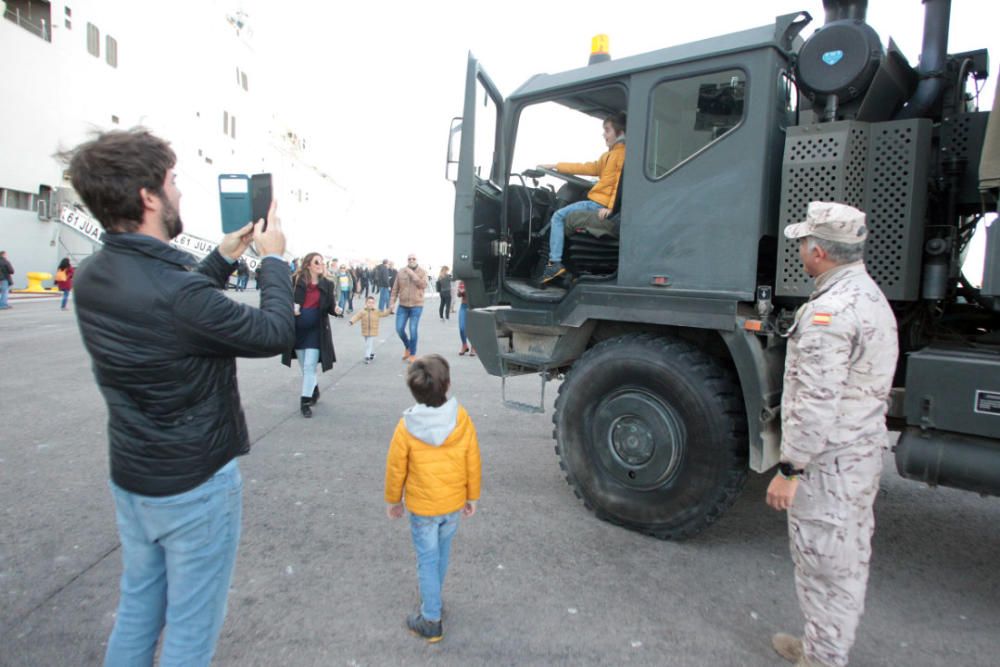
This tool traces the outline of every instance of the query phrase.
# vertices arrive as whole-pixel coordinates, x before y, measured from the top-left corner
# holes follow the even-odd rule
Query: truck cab
[[[468,334],[487,372],[502,377],[537,373],[544,407],[545,382],[561,378],[554,419],[556,450],[568,481],[590,509],[604,519],[665,539],[695,535],[722,514],[739,492],[749,470],[766,471],[779,460],[783,329],[812,289],[792,245],[783,241],[782,227],[803,219],[812,200],[842,201],[868,211],[871,234],[865,262],[903,323],[935,312],[966,319],[965,339],[981,356],[960,361],[935,348],[945,336],[944,328],[901,328],[902,352],[935,354],[917,365],[915,379],[948,364],[1000,374],[995,339],[1000,303],[987,286],[973,294],[958,279],[962,240],[996,205],[996,190],[979,191],[976,167],[987,140],[989,113],[971,109],[965,91],[966,79],[985,77],[985,51],[940,57],[951,79],[929,104],[920,73],[864,23],[865,2],[826,2],[826,24],[807,41],[799,35],[812,18],[806,11],[783,16],[761,27],[555,74],[538,74],[504,99],[478,60],[469,55],[463,116],[452,121],[448,169],[455,179],[455,276],[465,282],[469,303]],[[609,228],[598,230],[570,218],[563,259],[570,276],[554,285],[539,282],[548,254],[550,217],[562,206],[585,199],[593,181],[537,167],[557,159],[593,159],[602,149],[598,134],[604,117],[627,113],[625,162]],[[920,386],[907,393],[907,355],[902,355],[891,414],[901,427],[920,427]],[[986,452],[998,446],[1000,423],[975,432]],[[1000,266],[1000,241],[992,234],[986,274]],[[947,168],[960,135],[964,154],[961,172]],[[966,480],[954,485],[1000,493],[1000,484]],[[928,0],[928,21],[940,22],[941,3]],[[939,472],[910,475],[931,483],[946,483]],[[920,461],[947,443],[936,440]]]

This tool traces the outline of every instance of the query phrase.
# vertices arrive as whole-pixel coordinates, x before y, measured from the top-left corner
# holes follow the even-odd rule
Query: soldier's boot
[[[784,633],[777,633],[772,636],[772,646],[779,655],[786,660],[797,665],[800,664],[803,659],[807,659],[804,654],[801,638]]]

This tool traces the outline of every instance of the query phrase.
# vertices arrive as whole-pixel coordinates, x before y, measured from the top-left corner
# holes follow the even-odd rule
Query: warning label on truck
[[[977,390],[976,393],[975,412],[982,414],[988,414],[1000,416],[1000,392]]]

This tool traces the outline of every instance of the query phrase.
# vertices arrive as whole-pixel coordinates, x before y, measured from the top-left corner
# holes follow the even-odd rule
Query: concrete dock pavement
[[[298,413],[299,372],[271,359],[239,361],[239,382],[253,442],[251,454],[239,460],[244,480],[243,534],[225,623],[214,665],[356,665],[782,665],[769,646],[772,632],[800,630],[784,516],[762,502],[769,476],[753,475],[737,504],[707,532],[684,543],[660,542],[598,521],[584,509],[562,478],[551,442],[553,386],[546,390],[548,413],[530,416],[501,407],[499,380],[484,373],[477,359],[458,356],[457,316],[442,324],[430,299],[420,325],[420,353],[441,352],[452,364],[454,392],[476,422],[483,458],[483,496],[479,512],[458,530],[444,595],[448,609],[443,643],[430,646],[406,633],[403,620],[417,602],[415,565],[406,521],[387,521],[382,498],[385,453],[400,413],[413,402],[403,382],[402,349],[389,318],[383,320],[374,364],[364,365],[361,331],[338,318],[332,324],[338,363],[320,378],[322,397],[309,421]],[[52,299],[0,312],[0,378],[4,394],[0,416],[0,666],[100,665],[117,602],[120,554],[107,478],[106,413],[72,315]],[[951,490],[929,488],[898,478],[889,459],[878,499],[871,580],[852,665],[992,665],[1000,651],[1000,501]],[[514,397],[527,402],[538,397],[536,379],[514,379]],[[256,291],[231,295],[240,301],[257,302]]]

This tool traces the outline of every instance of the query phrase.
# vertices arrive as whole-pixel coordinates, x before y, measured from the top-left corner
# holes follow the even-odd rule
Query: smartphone
[[[267,218],[273,196],[272,183],[272,177],[270,173],[264,173],[260,174],[254,174],[251,178],[251,186],[252,220],[255,222],[263,218],[265,222],[263,229],[266,230],[267,224]]]
[[[239,230],[252,220],[252,206],[250,190],[251,180],[246,174],[221,174],[218,179],[222,226],[223,233],[227,234]]]

